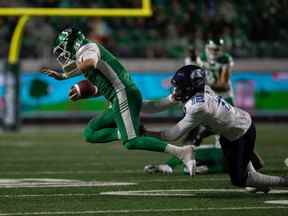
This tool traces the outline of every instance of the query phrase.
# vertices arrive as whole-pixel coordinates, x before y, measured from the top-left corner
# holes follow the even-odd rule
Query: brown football
[[[94,85],[88,80],[82,80],[80,81],[76,84],[74,86],[78,92],[78,93],[81,98],[85,98],[93,96],[96,96],[97,94],[97,87]]]

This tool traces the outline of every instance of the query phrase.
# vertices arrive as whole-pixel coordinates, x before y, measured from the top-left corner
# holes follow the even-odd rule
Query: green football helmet
[[[56,57],[60,65],[64,68],[71,64],[71,62],[75,62],[75,57],[76,53],[81,46],[85,44],[87,40],[83,33],[79,30],[75,28],[68,28],[64,30],[57,36],[57,37],[54,44],[53,53]]]
[[[214,39],[209,39],[205,46],[205,51],[207,56],[209,60],[214,60],[220,56],[222,55],[224,46],[224,40],[221,38],[218,38]]]

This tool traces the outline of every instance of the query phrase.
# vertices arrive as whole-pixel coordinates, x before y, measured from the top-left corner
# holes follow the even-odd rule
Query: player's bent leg
[[[156,138],[147,136],[140,136],[140,114],[142,103],[142,97],[140,92],[137,88],[124,89],[118,92],[115,99],[114,99],[112,108],[115,122],[119,131],[121,141],[125,148],[130,149],[148,150],[151,151],[164,152],[166,147],[167,143]]]
[[[144,136],[139,136],[127,141],[123,142],[124,147],[130,150],[145,150],[159,152],[164,152],[166,148],[167,144],[167,143],[158,139],[154,137]]]
[[[128,149],[133,149],[146,150],[160,152],[166,152],[171,154],[177,157],[182,160],[187,167],[190,175],[193,175],[193,169],[196,164],[195,160],[191,159],[193,155],[193,150],[191,146],[179,147],[169,144],[159,139],[154,137],[144,136],[140,136],[140,116],[139,116],[142,104],[142,97],[140,91],[137,89],[132,87],[132,88],[122,90],[117,92],[116,98],[114,99],[112,108],[113,108],[114,117],[117,127],[119,131],[122,144]]]
[[[86,128],[84,129],[83,136],[86,142],[93,143],[102,143],[114,141],[119,139],[118,138],[116,124],[114,120],[113,112],[110,108],[109,110],[103,113],[99,116],[97,116],[90,120]]]
[[[228,171],[230,175],[231,181],[233,185],[242,187],[247,186],[256,188],[256,192],[260,187],[261,191],[265,192],[269,191],[269,188],[273,186],[279,186],[288,187],[288,177],[275,176],[265,175],[257,172],[254,168],[250,160],[255,145],[256,131],[253,122],[251,126],[244,136],[237,140],[232,142],[222,137],[220,139],[224,155],[228,162]]]
[[[254,124],[252,122],[252,124],[246,133],[242,137],[237,140],[233,141],[230,141],[225,138],[221,136],[220,141],[224,156],[227,162],[227,166],[228,172],[230,176],[231,183],[236,186],[243,187],[247,186],[246,185],[246,181],[248,176],[248,169],[247,171],[248,164],[252,155],[255,143],[256,132]]]
[[[263,160],[258,153],[254,151],[251,157],[251,161],[255,169],[258,170],[262,168],[263,168],[264,164],[264,161]]]
[[[256,170],[263,168],[264,164],[264,161],[263,160],[258,153],[254,150],[252,155],[251,156],[251,161],[253,165]],[[234,97],[230,96],[224,98],[227,102],[233,106],[235,106],[235,104]]]

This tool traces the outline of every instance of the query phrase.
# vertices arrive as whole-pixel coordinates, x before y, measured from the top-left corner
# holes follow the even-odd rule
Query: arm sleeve
[[[200,125],[201,121],[202,112],[201,111],[197,111],[199,112],[189,113],[187,112],[182,120],[179,121],[175,126],[165,130],[161,132],[161,138],[164,140],[171,141],[175,141],[187,134],[190,131],[199,125]]]
[[[76,54],[77,65],[78,64],[80,64],[84,62],[85,60],[92,59],[94,60],[94,67],[96,68],[98,62],[100,58],[100,52],[99,48],[96,44],[92,43],[88,44],[87,44],[80,48],[80,49]]]
[[[142,109],[141,111],[145,113],[155,113],[163,111],[179,103],[175,101],[172,99],[172,95],[169,95],[169,96],[160,100],[148,100],[144,101],[142,105]]]

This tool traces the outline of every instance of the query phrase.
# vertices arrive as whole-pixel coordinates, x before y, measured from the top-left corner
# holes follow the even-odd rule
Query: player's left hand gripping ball
[[[82,80],[76,84],[74,84],[71,88],[69,92],[69,99],[73,101],[77,101],[77,100],[91,97],[95,97],[98,96],[98,88],[89,81],[87,80]]]

